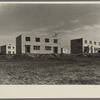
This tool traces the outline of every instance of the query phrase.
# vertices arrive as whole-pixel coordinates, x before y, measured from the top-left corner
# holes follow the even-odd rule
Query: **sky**
[[[94,40],[100,41],[100,4],[9,4],[5,3],[7,4],[0,4],[0,45],[8,44],[13,43],[14,45],[15,41],[15,37],[21,34],[26,34],[30,33],[32,34],[47,35],[51,35],[51,36],[56,33],[59,35],[57,36],[61,38],[61,45],[67,49],[70,49],[70,41],[71,39],[80,38],[87,38],[91,40],[93,39]]]

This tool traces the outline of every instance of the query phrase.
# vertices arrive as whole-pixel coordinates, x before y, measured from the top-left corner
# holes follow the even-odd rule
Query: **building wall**
[[[21,54],[21,35],[17,37],[16,38],[16,54]]]
[[[99,50],[100,50],[100,42],[94,40],[87,40],[87,39],[83,39],[83,52],[85,47],[88,47],[89,48],[89,53],[98,53]],[[87,43],[84,42],[87,41]],[[90,43],[90,41],[92,42]],[[96,42],[96,44],[94,42]],[[93,48],[91,49],[91,48]],[[92,50],[92,51],[91,51]]]
[[[71,52],[72,54],[83,53],[83,39],[81,38],[79,39],[77,39],[71,40]]]
[[[61,53],[61,46],[60,48],[61,44],[61,40],[59,38],[55,37],[43,37],[39,36],[41,37],[37,36],[25,35],[23,34],[21,37],[21,43],[19,42],[21,45],[21,53],[24,54],[25,52],[25,47],[26,45],[30,45],[30,53],[35,54],[33,53],[47,54],[53,53],[53,47],[58,47],[58,53]],[[33,46],[40,46],[40,50],[35,50],[34,51]],[[45,50],[45,46],[51,46],[51,50]],[[35,42],[35,38],[37,37],[40,38],[40,42]],[[45,38],[49,38],[49,43],[45,43]],[[26,41],[25,39],[26,37],[30,37],[30,41]],[[54,39],[58,39],[58,43],[54,43],[53,41]],[[17,41],[17,43],[18,43],[18,42]]]
[[[6,45],[2,46],[1,47],[1,54],[6,54]]]
[[[10,44],[8,45],[6,45],[6,54],[16,54],[16,46]],[[10,46],[11,48],[8,47]]]

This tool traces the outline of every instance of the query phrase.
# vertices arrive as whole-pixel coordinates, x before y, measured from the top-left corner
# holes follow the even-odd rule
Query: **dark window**
[[[90,44],[92,44],[92,41],[89,41]]]
[[[45,42],[48,43],[49,43],[49,39],[47,38],[45,38]]]
[[[58,43],[58,39],[54,39],[54,43]]]
[[[40,50],[40,46],[33,46],[33,49],[36,50]]]
[[[96,45],[96,41],[94,41],[94,45]]]
[[[30,41],[30,37],[26,37],[26,41]]]
[[[11,49],[11,46],[8,46],[8,49]]]
[[[8,51],[8,54],[11,54],[11,51]]]
[[[100,42],[98,42],[98,45],[100,45]]]
[[[45,50],[51,50],[51,46],[45,46]]]
[[[13,53],[14,55],[14,50]]]
[[[40,42],[40,38],[36,38],[35,40],[36,42]]]
[[[85,43],[87,43],[87,40],[85,40]]]
[[[89,53],[89,46],[84,46],[84,53]]]
[[[13,48],[14,50],[14,45]]]

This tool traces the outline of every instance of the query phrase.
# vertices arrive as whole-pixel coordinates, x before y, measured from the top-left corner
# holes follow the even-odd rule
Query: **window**
[[[8,51],[8,54],[11,54],[11,51]]]
[[[14,50],[13,53],[14,55]]]
[[[33,46],[33,49],[36,50],[40,50],[40,46]]]
[[[45,50],[51,50],[51,46],[45,46]]]
[[[35,40],[36,42],[40,42],[40,38],[36,38]]]
[[[85,43],[87,43],[87,40],[85,40]]]
[[[13,48],[14,50],[14,45]]]
[[[84,53],[89,53],[89,46],[84,46]]]
[[[94,45],[96,45],[96,41],[94,41]]]
[[[98,48],[94,48],[94,53],[97,53],[98,52]]]
[[[11,46],[8,46],[8,49],[11,49]]]
[[[45,42],[48,43],[49,43],[49,39],[47,38],[45,38]]]
[[[58,39],[54,39],[54,43],[58,43]]]
[[[26,37],[26,41],[30,41],[30,37]]]
[[[92,41],[89,41],[90,44],[92,44]]]
[[[100,45],[100,42],[98,42],[98,45]]]

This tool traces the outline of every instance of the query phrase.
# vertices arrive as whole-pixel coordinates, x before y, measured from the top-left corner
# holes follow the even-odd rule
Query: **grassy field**
[[[15,85],[21,84],[25,85],[28,84],[45,85],[43,84],[52,85],[58,85],[71,84],[75,84],[79,85],[84,84],[99,84],[100,86],[100,54],[85,55],[81,55],[81,54],[79,55],[7,55],[9,56],[5,55],[4,56],[0,55],[0,83],[1,85],[6,84],[11,84]]]

